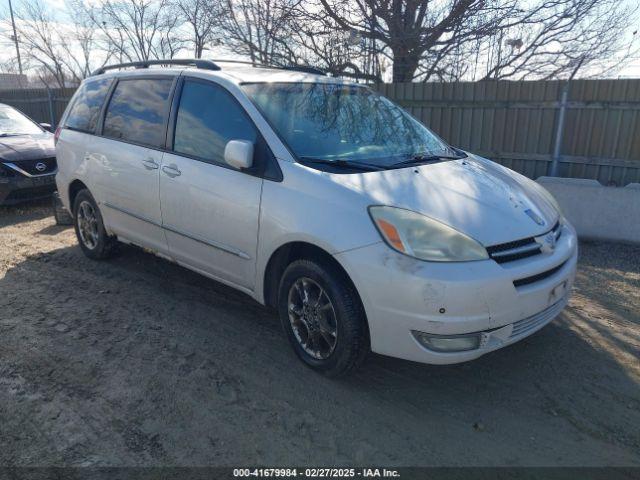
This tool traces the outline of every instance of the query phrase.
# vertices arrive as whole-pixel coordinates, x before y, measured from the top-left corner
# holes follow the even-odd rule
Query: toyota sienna
[[[566,305],[576,272],[577,238],[552,196],[535,182],[496,163],[449,145],[394,103],[365,86],[322,75],[309,68],[265,68],[203,60],[163,60],[105,67],[84,81],[74,95],[56,131],[57,186],[62,202],[72,213],[80,247],[90,259],[107,259],[118,242],[133,244],[239,290],[278,311],[285,333],[297,356],[310,367],[327,375],[342,375],[361,363],[368,351],[424,363],[449,364],[471,360],[525,338],[549,323]]]

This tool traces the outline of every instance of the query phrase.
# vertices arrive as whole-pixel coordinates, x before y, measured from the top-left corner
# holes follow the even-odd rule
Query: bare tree
[[[16,23],[16,33],[25,58],[25,63],[35,65],[49,74],[55,81],[58,86],[64,87],[66,79],[64,66],[56,47],[57,39],[57,34],[51,18],[42,2],[38,1],[31,3],[23,4],[21,9],[15,11]]]
[[[294,13],[303,0],[225,0],[225,15],[220,16],[217,25],[223,37],[223,43],[227,49],[238,55],[247,57],[254,63],[274,64],[278,65],[292,63],[298,55],[292,41],[292,22]]]
[[[174,58],[180,51],[184,49],[187,42],[184,37],[179,31],[179,28],[181,24],[181,19],[179,16],[169,15],[164,20],[162,27],[159,31],[159,39],[157,47],[152,50],[153,55],[157,58]]]
[[[369,39],[374,40],[380,44],[380,51],[393,60],[393,82],[412,81],[423,57],[429,52],[432,58],[444,58],[453,45],[459,45],[493,33],[499,26],[502,20],[514,7],[515,2],[511,0],[457,0],[445,1],[415,0],[353,0],[345,3],[338,0],[319,0],[319,7],[317,15],[325,15],[332,19],[341,30]],[[445,54],[437,55],[443,49]]]
[[[626,34],[637,19],[638,8],[613,0],[541,0],[536,3],[529,4],[529,8],[516,16],[495,35],[481,40],[487,57],[485,79],[562,78],[571,75],[579,63],[583,72],[589,72],[593,75],[604,74],[616,68],[637,50],[635,34]]]
[[[637,7],[615,0],[534,0],[527,2],[512,0],[342,0],[316,0],[303,4],[308,18],[325,26],[317,30],[321,33],[331,29],[341,31],[350,37],[357,36],[373,43],[368,46],[378,57],[385,56],[393,63],[393,82],[490,78],[555,78],[568,75],[577,61],[582,59],[584,71],[593,71],[597,65],[600,73],[610,70],[632,54],[635,40],[627,33],[637,19]],[[358,61],[365,56],[362,51],[351,55]],[[317,51],[317,45],[304,45]],[[312,42],[319,43],[316,36]]]
[[[36,72],[43,83],[63,87],[69,82],[77,84],[94,69],[104,64],[109,58],[109,52],[99,57],[94,54],[96,47],[96,34],[85,17],[75,16],[71,22],[61,23],[57,21],[52,12],[42,0],[34,0],[23,4],[20,9],[16,11],[16,27],[19,43],[27,64]]]
[[[182,20],[188,27],[189,31],[188,40],[193,46],[195,58],[201,58],[206,45],[210,43],[219,43],[220,39],[219,31],[217,25],[222,17],[227,14],[226,3],[222,0],[172,0],[172,6],[176,12],[176,17]]]
[[[24,2],[16,15],[18,38],[28,66],[61,86],[70,81],[76,82],[114,56],[122,62],[160,58],[173,58],[190,44],[199,59],[208,45],[222,45],[229,53],[256,63],[279,65],[316,65],[335,75],[350,76],[369,81],[383,81],[387,65],[392,66],[392,81],[446,81],[488,79],[567,78],[580,65],[580,75],[604,75],[638,52],[639,41],[630,28],[638,19],[639,6],[615,0],[395,0],[102,0],[95,2],[68,0],[71,15],[61,23],[43,0]],[[9,39],[11,29],[3,28],[3,35]]]
[[[77,84],[83,79],[90,75],[96,68],[104,66],[111,58],[114,52],[112,48],[108,48],[100,55],[96,55],[96,51],[99,43],[99,33],[94,30],[91,20],[81,12],[77,12],[73,21],[73,29],[70,35],[61,35],[60,42],[60,46],[63,52],[60,60],[65,66],[70,73],[72,81]]]
[[[218,24],[226,49],[237,55],[248,57],[252,62],[274,65],[311,65],[322,68],[335,75],[345,75],[380,82],[380,66],[375,41],[357,36],[338,28],[332,19],[318,13],[309,2],[300,0],[226,0],[226,15],[221,16]]]
[[[317,66],[336,76],[349,76],[359,79],[377,82],[381,81],[382,66],[379,55],[380,49],[377,41],[369,38],[364,38],[354,31],[346,31],[340,28],[332,18],[325,15],[320,15],[317,8],[310,10],[309,2],[304,2],[294,8],[288,19],[290,26],[291,36],[288,40],[288,48],[295,53],[293,57],[298,64],[305,64]]]
[[[305,32],[301,30],[304,34],[298,38],[300,47],[305,53],[303,62],[297,62],[307,64],[316,65],[335,76],[343,76],[370,81],[377,82],[382,81],[380,64],[373,41],[371,47],[366,44],[368,40],[350,36],[340,31],[330,31],[321,33]]]
[[[75,0],[76,9],[81,9],[101,33],[104,41],[103,49],[116,52],[122,61],[146,60],[156,58],[172,57],[184,47],[184,41],[178,33],[179,22],[169,4],[169,0],[106,0],[99,3],[88,4],[79,0]]]

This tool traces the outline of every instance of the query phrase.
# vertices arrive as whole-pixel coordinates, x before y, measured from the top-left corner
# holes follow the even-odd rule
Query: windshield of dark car
[[[405,158],[428,155],[450,156],[457,154],[451,148],[423,125],[391,101],[367,88],[356,85],[321,83],[250,83],[242,85],[245,91],[280,136],[299,159],[310,158],[326,161],[336,160],[365,162],[383,167],[393,165]]]
[[[15,109],[7,106],[0,106],[0,136],[24,135],[33,134],[38,134],[44,132],[41,128],[26,116]]]

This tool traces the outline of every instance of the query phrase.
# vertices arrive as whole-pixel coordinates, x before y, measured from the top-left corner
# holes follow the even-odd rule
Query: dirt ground
[[[470,363],[453,366],[428,366],[372,355],[363,369],[349,379],[329,380],[313,373],[297,361],[286,342],[275,315],[242,294],[137,249],[126,247],[115,260],[99,263],[83,257],[71,228],[57,227],[45,205],[25,208],[0,208],[0,465],[79,466],[242,465],[383,465],[387,466],[458,465],[640,465],[640,247],[582,243],[578,281],[569,307],[555,322],[526,340]]]

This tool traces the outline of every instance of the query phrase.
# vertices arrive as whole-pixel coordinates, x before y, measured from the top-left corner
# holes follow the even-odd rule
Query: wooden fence
[[[451,144],[489,158],[533,178],[549,174],[555,151],[558,159],[558,176],[595,179],[606,185],[625,185],[632,182],[640,182],[640,79],[625,80],[575,80],[570,83],[566,101],[562,102],[562,91],[567,83],[556,81],[430,83],[422,84],[383,84],[376,87],[378,91],[400,104]],[[563,103],[566,107],[563,129],[557,129]],[[559,131],[561,140],[558,152],[554,149]]]
[[[567,84],[557,81],[429,83],[383,84],[373,87],[404,107],[451,144],[484,156],[501,163],[532,178],[549,174],[554,156],[558,159],[558,176],[599,180],[604,185],[623,185],[640,181],[640,79],[625,80],[576,80],[571,82],[565,102],[561,93]],[[39,122],[57,124],[74,89],[0,90],[0,101],[17,107]],[[562,129],[558,124],[563,104],[565,111]],[[561,139],[556,150],[558,134]]]

